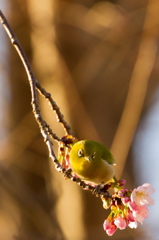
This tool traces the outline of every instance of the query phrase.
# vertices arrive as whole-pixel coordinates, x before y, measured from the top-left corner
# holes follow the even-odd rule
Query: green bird
[[[115,161],[112,154],[110,152],[105,146],[95,141],[89,140],[83,140],[75,143],[72,148],[70,152],[70,165],[75,174],[83,180],[97,185],[104,184],[108,183],[114,176],[114,169]]]

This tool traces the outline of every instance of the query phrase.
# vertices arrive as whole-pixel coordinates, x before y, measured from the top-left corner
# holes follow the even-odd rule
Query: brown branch
[[[0,12],[0,20],[8,35],[13,45],[18,53],[18,54],[21,59],[27,74],[30,85],[31,91],[32,100],[31,102],[34,115],[34,116],[36,120],[39,125],[40,129],[45,141],[47,142],[48,148],[49,148],[51,157],[54,163],[56,163],[56,157],[53,151],[52,146],[53,144],[49,136],[48,132],[49,132],[57,139],[55,134],[52,133],[52,131],[49,126],[44,120],[41,113],[38,102],[36,87],[38,81],[35,77],[29,62],[18,40],[12,30],[10,26],[2,12],[1,10]],[[58,167],[60,167],[58,162]],[[52,152],[51,150],[52,148]]]
[[[48,100],[51,105],[52,108],[56,114],[57,118],[57,121],[61,123],[63,125],[64,129],[66,132],[66,134],[71,135],[72,135],[71,130],[71,128],[64,119],[64,117],[62,113],[61,114],[60,109],[57,105],[56,102],[52,99],[51,94],[46,91],[37,80],[36,83],[36,87],[42,96],[43,96]]]
[[[2,12],[0,10],[0,20],[8,35],[19,56],[21,59],[27,74],[30,85],[31,91],[32,100],[31,102],[34,116],[38,124],[41,131],[43,137],[47,145],[49,151],[49,155],[52,160],[54,164],[56,169],[63,174],[65,178],[68,178],[75,182],[79,185],[84,189],[89,190],[94,194],[96,194],[96,196],[100,196],[101,198],[105,197],[107,198],[112,196],[104,189],[98,190],[98,192],[96,191],[96,187],[87,184],[79,178],[74,177],[71,173],[72,171],[71,169],[67,170],[64,168],[62,166],[57,159],[54,152],[53,147],[53,143],[49,136],[51,136],[54,140],[61,141],[52,131],[52,130],[43,118],[39,107],[37,94],[37,90],[48,100],[57,117],[57,119],[63,126],[66,132],[66,133],[71,135],[71,129],[64,119],[64,117],[60,111],[60,109],[52,98],[50,93],[49,93],[43,88],[35,77],[29,62],[18,40],[12,30],[10,26]]]

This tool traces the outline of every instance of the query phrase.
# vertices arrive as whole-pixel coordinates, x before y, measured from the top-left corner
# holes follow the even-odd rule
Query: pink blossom
[[[112,236],[115,232],[117,229],[118,228],[114,225],[115,224],[107,219],[104,221],[103,227],[106,232],[108,235],[108,236]]]
[[[146,206],[137,206],[136,211],[133,211],[133,215],[135,220],[141,223],[142,223],[144,219],[148,217],[148,210]]]
[[[127,210],[127,212],[125,214],[126,219],[130,222],[135,222],[134,215],[133,217],[133,212],[129,210]]]
[[[141,206],[136,205],[136,203],[132,202],[129,202],[128,204],[131,211],[132,209],[132,214],[134,218],[134,220],[139,222],[142,223],[144,219],[148,217],[148,210],[146,206],[145,205]]]
[[[154,200],[149,196],[153,193],[154,193],[155,189],[154,188],[151,184],[147,183],[146,183],[141,186],[140,186],[136,189],[134,189],[131,195],[131,201],[136,203],[139,206],[147,205],[149,206],[154,204]]]
[[[127,205],[127,204],[130,200],[130,198],[128,197],[123,197],[122,200],[123,204],[126,205]]]
[[[120,230],[125,229],[127,227],[127,223],[125,219],[119,216],[115,218],[114,223]]]
[[[137,206],[135,202],[130,201],[129,200],[128,205],[131,211],[135,211],[136,210],[136,206]]]

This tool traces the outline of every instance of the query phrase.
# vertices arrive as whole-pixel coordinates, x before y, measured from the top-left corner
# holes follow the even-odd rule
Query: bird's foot
[[[105,184],[104,183],[100,183],[102,184],[97,185],[94,190],[94,194],[97,196],[99,196],[100,193],[102,188],[103,188]]]
[[[72,173],[72,169],[70,168],[66,170],[64,174],[64,178],[67,179],[68,179],[70,174]]]

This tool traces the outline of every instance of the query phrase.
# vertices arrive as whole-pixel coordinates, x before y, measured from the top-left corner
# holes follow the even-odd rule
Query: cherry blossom
[[[110,208],[112,210],[111,211],[108,217],[105,221],[103,226],[106,233],[110,236],[112,236],[118,228],[121,230],[125,229],[127,227],[133,228],[137,228],[138,224],[139,223],[143,223],[144,219],[148,217],[149,216],[149,212],[147,206],[154,205],[154,200],[149,196],[155,191],[152,185],[148,183],[146,183],[133,190],[134,191],[124,188],[124,184],[125,184],[124,180],[119,180],[116,185],[114,183],[113,187],[115,188],[114,194],[111,196],[111,200],[108,198],[103,197],[102,202],[103,200],[103,207],[106,209]]]
[[[149,206],[154,204],[154,200],[149,196],[153,193],[154,193],[155,189],[154,188],[151,184],[147,183],[146,183],[141,186],[140,186],[136,189],[134,189],[131,195],[131,201],[136,203],[138,206],[147,205]]]
[[[134,218],[134,220],[139,222],[142,223],[144,219],[148,217],[149,213],[147,208],[144,204],[143,206],[135,205],[137,204],[133,202],[129,202],[129,204],[128,204],[131,210],[132,210],[132,214]]]

